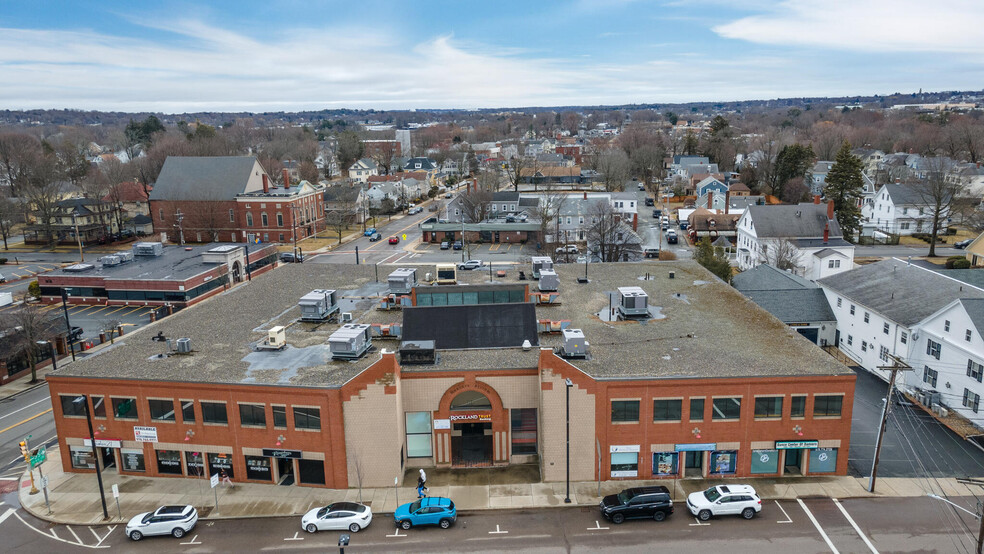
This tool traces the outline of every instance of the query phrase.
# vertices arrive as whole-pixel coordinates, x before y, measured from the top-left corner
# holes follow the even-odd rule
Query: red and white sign
[[[449,419],[452,423],[457,422],[491,422],[491,414],[487,413],[474,413],[472,414],[459,414],[451,415]]]
[[[122,440],[118,439],[96,439],[96,446],[104,448],[122,448]],[[87,437],[84,441],[84,446],[91,446],[93,442],[89,439]]]

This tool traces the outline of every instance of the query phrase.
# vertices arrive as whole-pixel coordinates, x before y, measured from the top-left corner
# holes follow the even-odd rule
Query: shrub
[[[31,297],[36,298],[40,298],[41,294],[41,289],[39,284],[37,280],[30,282],[28,289],[28,293]]]
[[[671,251],[667,250],[660,250],[658,258],[661,261],[672,261],[678,259],[675,253]]]
[[[963,259],[955,260],[952,264],[952,269],[969,269],[971,265],[969,260],[962,258]]]

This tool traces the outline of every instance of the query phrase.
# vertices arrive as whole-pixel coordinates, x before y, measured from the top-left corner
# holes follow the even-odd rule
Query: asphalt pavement
[[[46,384],[0,400],[0,491],[11,484],[16,485],[16,481],[23,473],[25,464],[19,450],[19,442],[30,436],[29,445],[32,449],[42,445],[49,447],[57,444],[51,401],[47,385]]]

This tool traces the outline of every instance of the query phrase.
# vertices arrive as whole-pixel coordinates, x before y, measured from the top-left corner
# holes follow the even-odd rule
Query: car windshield
[[[704,496],[708,501],[713,502],[720,498],[721,494],[717,490],[716,488],[711,488],[703,492]]]
[[[328,512],[330,508],[326,506],[317,511],[317,517],[320,518],[324,517]]]
[[[410,513],[417,511],[421,506],[421,501],[419,500],[414,502],[410,505],[409,511],[412,512]]]
[[[141,523],[145,524],[148,523],[153,516],[153,513],[148,513],[142,518]]]
[[[621,504],[626,504],[632,497],[633,496],[626,491],[623,491],[617,494],[618,499]]]

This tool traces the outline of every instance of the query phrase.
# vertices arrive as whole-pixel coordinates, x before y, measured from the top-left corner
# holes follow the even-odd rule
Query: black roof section
[[[529,303],[500,303],[475,305],[408,307],[403,310],[403,341],[435,340],[439,350],[520,347],[526,339],[533,347],[539,344],[534,304]]]

